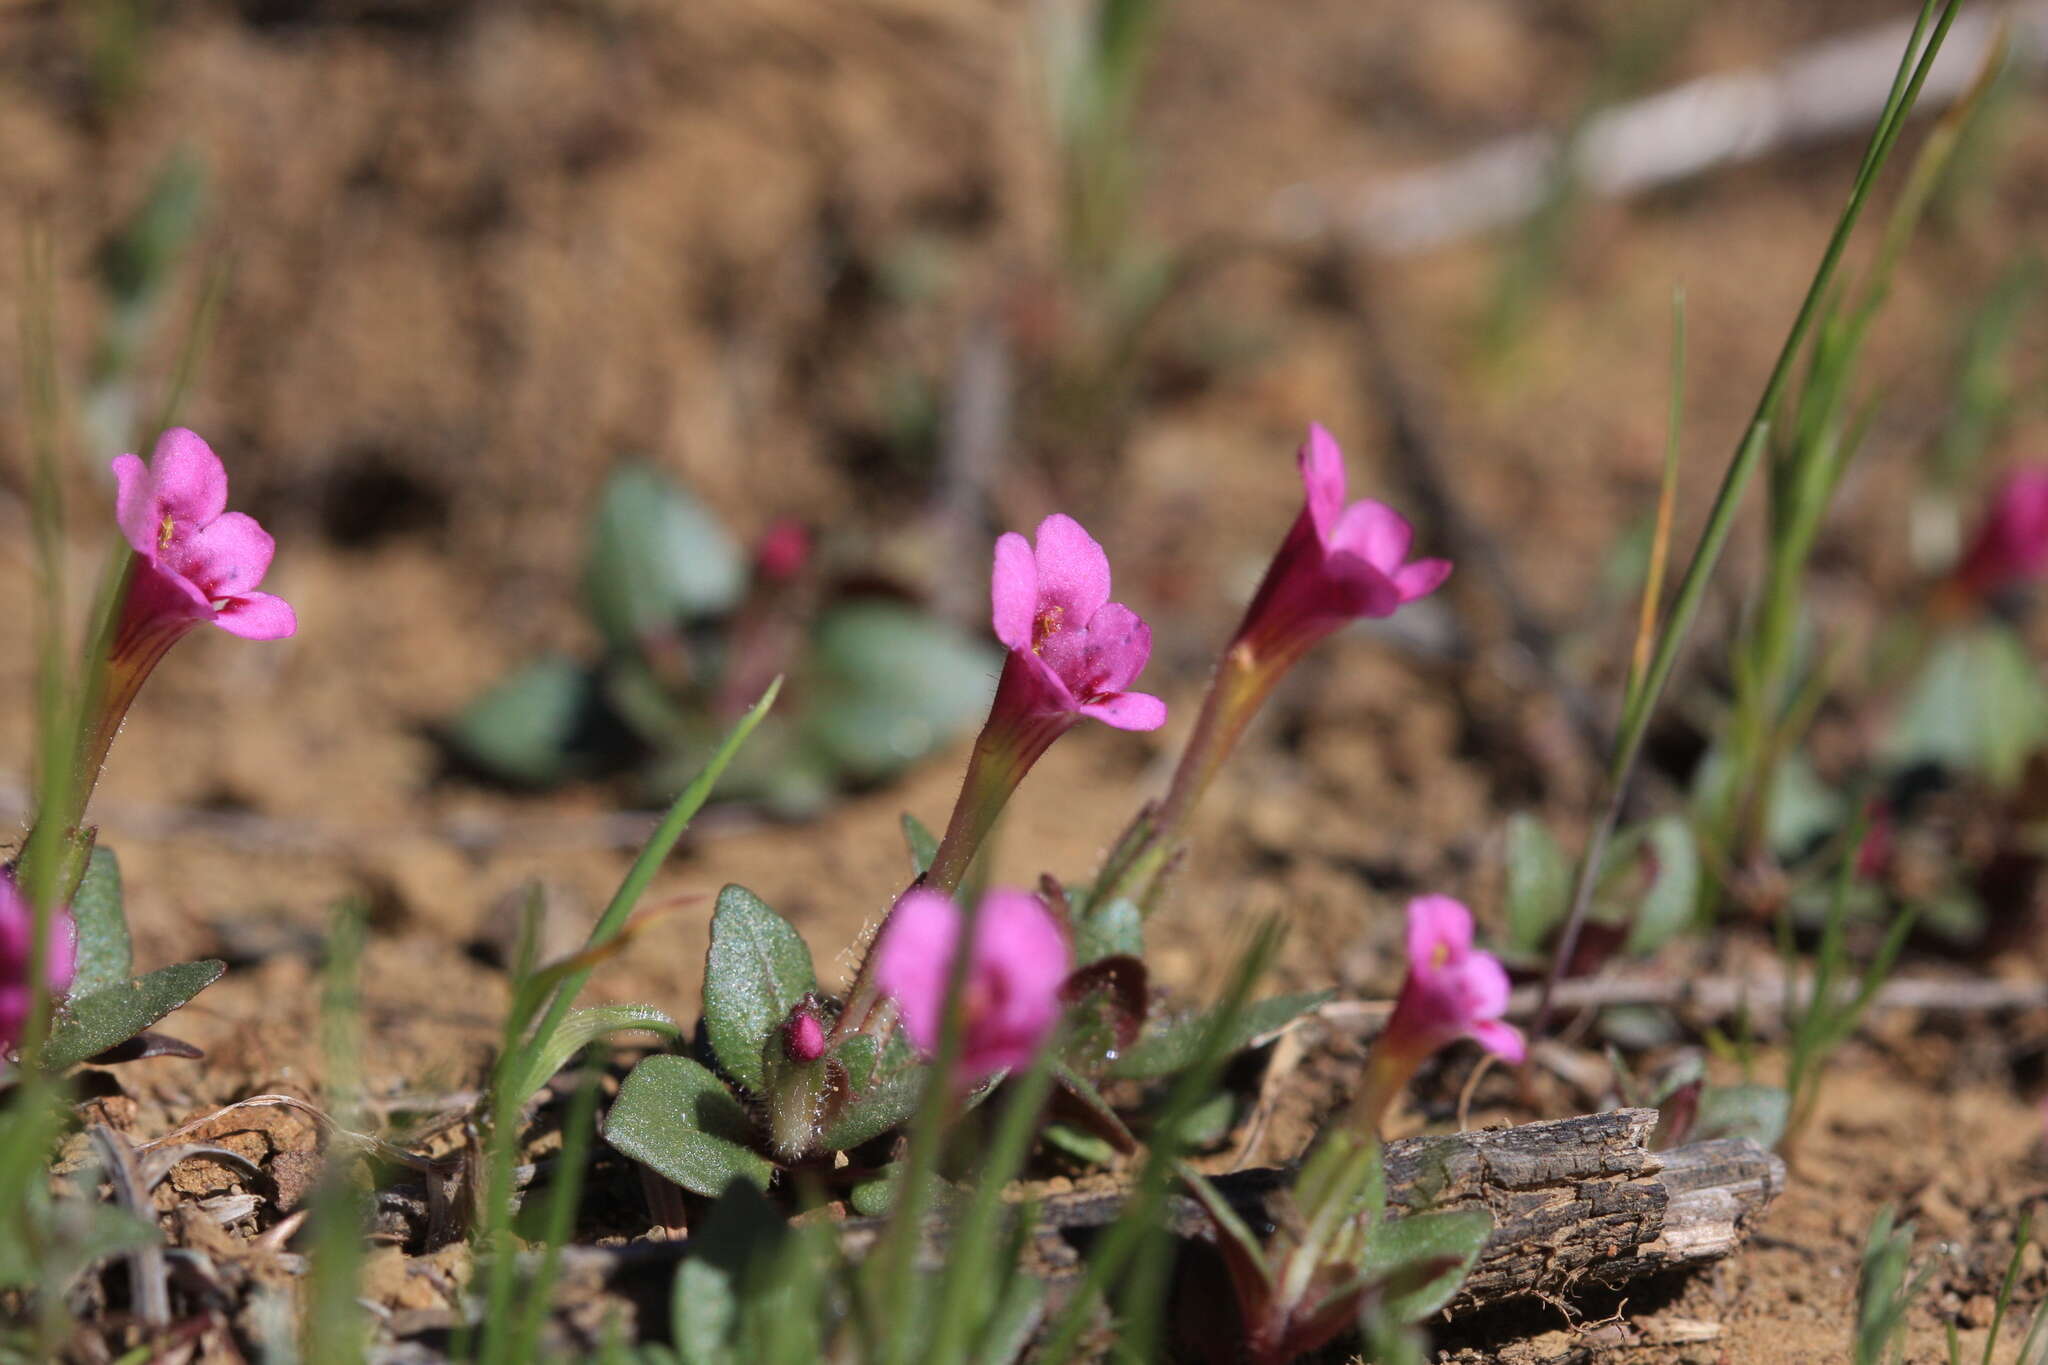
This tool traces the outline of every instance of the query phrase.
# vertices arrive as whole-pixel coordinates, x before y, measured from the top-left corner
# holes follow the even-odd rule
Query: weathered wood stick
[[[1624,1109],[1570,1119],[1389,1143],[1384,1156],[1389,1202],[1411,1213],[1485,1207],[1496,1219],[1494,1232],[1450,1311],[1456,1313],[1538,1293],[1567,1298],[1583,1282],[1612,1287],[1655,1273],[1718,1259],[1738,1247],[1755,1218],[1785,1186],[1783,1161],[1748,1139],[1720,1139],[1655,1153],[1647,1145],[1658,1116],[1654,1109]],[[1056,1279],[1078,1259],[1067,1238],[1072,1231],[1111,1223],[1123,1210],[1121,1195],[1081,1195],[1052,1198],[1040,1207],[1039,1272]],[[1292,1171],[1261,1168],[1219,1177],[1214,1183],[1255,1228],[1270,1224],[1265,1198],[1292,1181]],[[1209,1241],[1214,1232],[1206,1213],[1191,1199],[1175,1198],[1166,1216],[1177,1235]]]
[[[1496,1229],[1450,1310],[1453,1315],[1535,1294],[1568,1298],[1581,1286],[1616,1286],[1658,1272],[1706,1263],[1736,1250],[1756,1218],[1785,1186],[1784,1163],[1748,1139],[1721,1139],[1654,1153],[1647,1144],[1658,1114],[1652,1109],[1625,1109],[1571,1119],[1389,1143],[1385,1155],[1389,1202],[1409,1212],[1485,1207],[1495,1218]],[[1054,1303],[1074,1287],[1083,1259],[1075,1244],[1121,1216],[1127,1196],[1115,1192],[1059,1194],[1041,1202],[1025,1268],[1050,1282]],[[563,1253],[564,1282],[611,1286],[627,1273],[643,1274],[690,1254],[688,1241],[608,1248],[570,1247]],[[1217,1176],[1216,1185],[1255,1229],[1270,1223],[1265,1200],[1292,1182],[1292,1170],[1268,1168]],[[1213,1239],[1213,1225],[1193,1199],[1175,1196],[1164,1211],[1168,1227],[1191,1242]],[[873,1218],[843,1224],[841,1246],[855,1259],[872,1251],[885,1224]],[[935,1218],[927,1231],[930,1264],[944,1258],[948,1228]]]

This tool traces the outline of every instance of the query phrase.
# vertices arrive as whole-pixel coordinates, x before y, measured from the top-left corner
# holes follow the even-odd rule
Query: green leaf
[[[1767,1149],[1775,1146],[1784,1133],[1790,1114],[1790,1097],[1782,1088],[1760,1084],[1739,1084],[1707,1088],[1702,1091],[1690,1136],[1693,1141],[1731,1137],[1749,1137]]]
[[[852,1034],[835,1052],[847,1069],[848,1089],[829,1098],[819,1142],[827,1149],[840,1150],[855,1147],[895,1128],[911,1116],[921,1098],[928,1067],[898,1030],[892,1030],[879,1045],[870,1035]]]
[[[48,1068],[57,1069],[81,1062],[135,1036],[174,1011],[221,977],[226,965],[217,959],[171,965],[142,976],[69,997],[59,1012],[45,1047],[43,1061]]]
[[[1692,922],[1700,877],[1697,845],[1687,821],[1680,815],[1665,815],[1649,823],[1644,844],[1654,863],[1653,879],[1634,916],[1624,948],[1631,955],[1648,955],[1683,931]]]
[[[1789,753],[1780,759],[1773,773],[1771,800],[1766,836],[1772,848],[1788,859],[1805,853],[1839,827],[1846,817],[1845,804],[1838,790],[1823,782],[1803,754]]]
[[[721,1066],[748,1091],[759,1093],[764,1085],[761,1049],[805,995],[818,989],[812,961],[802,937],[784,920],[744,887],[729,885],[720,892],[712,920],[704,990],[704,1017],[707,1036]]]
[[[627,1078],[605,1121],[604,1136],[613,1148],[691,1192],[715,1197],[737,1178],[765,1190],[773,1175],[773,1165],[752,1148],[755,1130],[744,1108],[718,1077],[697,1062],[681,1056],[661,1055],[642,1060]]]
[[[1508,819],[1506,841],[1506,945],[1513,954],[1527,956],[1540,953],[1569,910],[1570,870],[1561,850],[1544,825],[1532,816],[1520,812]]]
[[[866,599],[832,609],[817,623],[805,677],[807,706],[802,722],[806,736],[844,771],[860,781],[887,778],[981,720],[988,707],[1000,660],[995,651],[946,624],[900,603]]]
[[[1052,1068],[1056,1082],[1071,1103],[1072,1117],[1121,1152],[1128,1154],[1136,1151],[1138,1143],[1113,1107],[1090,1080],[1065,1064],[1055,1061]]]
[[[871,1083],[880,1055],[880,1049],[873,1036],[865,1033],[855,1033],[845,1038],[830,1054],[831,1059],[837,1061],[845,1070],[846,1083],[851,1091],[857,1094],[865,1090]]]
[[[595,760],[583,741],[600,701],[598,682],[590,671],[566,656],[547,656],[515,669],[462,711],[448,727],[446,741],[464,758],[499,779],[531,786],[549,786],[592,770]]]
[[[911,813],[905,811],[901,817],[902,830],[911,859],[914,876],[921,877],[929,868],[936,855],[939,841],[926,826]]]
[[[1441,1310],[1451,1300],[1493,1231],[1493,1216],[1483,1209],[1410,1215],[1384,1222],[1375,1229],[1367,1246],[1364,1267],[1368,1274],[1390,1282],[1383,1309],[1390,1320],[1404,1324],[1420,1322]],[[1437,1272],[1420,1285],[1400,1284],[1406,1267],[1430,1268],[1431,1264],[1452,1260],[1456,1265]]]
[[[681,1365],[738,1365],[743,1359],[743,1315],[752,1299],[768,1286],[759,1283],[788,1239],[788,1229],[783,1219],[754,1186],[742,1182],[724,1189],[701,1225],[692,1231],[688,1255],[682,1262],[673,1285],[672,1334]]]
[[[669,1037],[677,1036],[681,1029],[668,1014],[651,1006],[631,1004],[572,1009],[542,1047],[529,1056],[526,1069],[512,1081],[513,1088],[504,1098],[509,1104],[520,1104],[537,1092],[576,1053],[596,1039],[614,1033],[635,1031],[656,1033]]]
[[[1062,1122],[1054,1121],[1045,1124],[1038,1135],[1045,1144],[1087,1165],[1096,1166],[1108,1166],[1116,1159],[1117,1150],[1114,1145],[1092,1133]]]
[[[679,1264],[673,1284],[672,1332],[679,1365],[738,1365],[739,1357],[733,1340],[739,1323],[739,1300],[733,1274],[701,1255],[690,1255]]]
[[[593,620],[616,650],[634,652],[648,635],[672,630],[682,619],[720,615],[738,602],[745,585],[746,565],[739,548],[708,509],[650,465],[635,462],[618,469],[605,484],[594,519],[582,583]]]
[[[887,1071],[881,1078],[826,1120],[820,1134],[820,1142],[827,1150],[842,1150],[857,1147],[897,1127],[909,1119],[917,1109],[927,1068],[921,1064],[914,1064]]]
[[[95,846],[84,876],[69,906],[76,928],[76,967],[70,993],[85,996],[104,987],[127,981],[133,972],[131,937],[125,917],[122,883],[117,858],[110,849]]]
[[[1074,950],[1077,965],[1085,966],[1106,957],[1119,956],[1143,957],[1143,917],[1140,907],[1128,898],[1117,898],[1101,908],[1086,915],[1075,928]]]
[[[893,1205],[902,1179],[902,1162],[885,1165],[873,1176],[854,1185],[849,1193],[849,1203],[854,1211],[862,1216],[879,1217],[887,1214]]]
[[[172,280],[177,262],[189,246],[205,208],[205,167],[189,151],[180,151],[163,165],[136,214],[102,248],[98,262],[102,285],[113,302],[124,308],[137,308],[159,295]]]
[[[2028,756],[2048,738],[2048,696],[2037,665],[2024,644],[2007,626],[1988,624],[1949,634],[1936,644],[1915,683],[1887,749],[1893,760],[1903,765],[1926,762],[1952,769],[1981,773],[2002,786],[2016,780]]]
[[[870,1177],[854,1185],[848,1198],[855,1212],[869,1217],[885,1215],[891,1211],[907,1171],[907,1162],[897,1161],[883,1165]],[[935,1178],[930,1187],[928,1213],[961,1212],[968,1202],[967,1193],[959,1186],[942,1178]]]
[[[1196,1012],[1148,1033],[1130,1052],[1110,1065],[1107,1074],[1117,1078],[1144,1079],[1170,1075],[1187,1068],[1197,1058],[1209,1013]],[[1224,1051],[1235,1052],[1260,1035],[1270,1033],[1329,1000],[1335,992],[1326,990],[1270,998],[1250,1005],[1242,1013]]]

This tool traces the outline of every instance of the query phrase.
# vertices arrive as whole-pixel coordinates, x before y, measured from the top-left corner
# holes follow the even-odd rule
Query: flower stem
[[[1346,1112],[1342,1127],[1355,1131],[1378,1134],[1385,1114],[1394,1098],[1406,1088],[1419,1065],[1421,1058],[1387,1046],[1383,1035],[1371,1049],[1365,1064],[1361,1084]]]
[[[1013,654],[1006,662],[989,718],[976,741],[955,807],[922,884],[951,894],[957,890],[978,851],[1025,774],[1050,745],[1075,722],[1070,713],[1035,713],[1017,703],[1025,690],[1021,664]]]

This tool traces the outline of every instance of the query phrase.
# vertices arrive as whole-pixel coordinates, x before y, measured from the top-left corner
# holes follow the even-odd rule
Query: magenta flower
[[[1956,580],[1970,592],[1979,594],[2048,574],[2048,466],[2035,465],[2017,468],[2006,476],[1992,495],[1984,518],[1956,570]]]
[[[1111,577],[1107,555],[1074,519],[1056,513],[1039,524],[1036,549],[1019,534],[1007,532],[996,541],[991,595],[994,633],[1011,652],[998,695],[998,711],[1007,703],[1026,715],[1068,718],[1088,716],[1125,730],[1153,730],[1164,724],[1167,708],[1158,697],[1125,690],[1146,665],[1151,649],[1150,627],[1129,608],[1109,600]]]
[[[1439,559],[1406,560],[1414,537],[1411,525],[1389,506],[1368,498],[1346,504],[1347,485],[1341,449],[1325,429],[1313,423],[1298,456],[1306,503],[1274,557],[1214,675],[1192,736],[1154,821],[1157,849],[1167,849],[1274,687],[1310,647],[1356,618],[1390,616],[1406,603],[1432,593],[1451,573],[1451,562]]]
[[[201,437],[181,427],[163,432],[147,465],[135,454],[122,454],[111,463],[117,482],[117,522],[141,561],[126,606],[122,631],[178,635],[203,620],[244,638],[267,640],[291,636],[297,627],[293,611],[282,598],[255,590],[268,570],[274,551],[274,539],[246,514],[227,512],[228,482],[223,464]]]
[[[1501,1020],[1509,1001],[1510,983],[1505,968],[1494,956],[1473,948],[1473,918],[1463,903],[1444,895],[1413,898],[1407,908],[1408,973],[1379,1046],[1420,1059],[1459,1038],[1468,1036],[1507,1062],[1519,1064],[1525,1055],[1521,1031]]]
[[[1164,724],[1167,706],[1157,697],[1125,690],[1147,663],[1151,649],[1150,627],[1129,608],[1109,601],[1111,574],[1104,549],[1072,518],[1055,513],[1039,525],[1036,547],[1016,533],[1005,533],[995,544],[991,592],[993,633],[1009,648],[989,716],[977,741],[949,825],[924,880],[946,892],[955,889],[1004,805],[1035,761],[1058,738],[1086,715],[1125,730],[1152,730]]]
[[[1355,1124],[1376,1129],[1385,1110],[1429,1055],[1459,1038],[1470,1037],[1501,1059],[1518,1065],[1526,1055],[1522,1033],[1502,1020],[1511,995],[1508,975],[1498,959],[1473,947],[1473,919],[1465,905],[1446,896],[1425,896],[1412,899],[1407,908],[1407,974],[1388,1023],[1370,1051],[1362,1084],[1350,1110]]]
[[[242,638],[268,640],[290,636],[297,630],[294,610],[280,597],[255,590],[270,566],[275,541],[251,516],[225,510],[229,488],[223,463],[198,435],[175,427],[160,436],[148,465],[131,453],[111,462],[117,482],[116,520],[136,556],[107,663],[107,685],[100,696],[87,749],[81,756],[81,779],[87,792],[96,780],[114,736],[142,683],[167,651],[194,626],[206,621]]]
[[[995,889],[981,899],[963,990],[961,1050],[956,1075],[962,1085],[972,1085],[997,1071],[1027,1065],[1052,1030],[1062,1013],[1060,990],[1070,971],[1070,952],[1064,933],[1045,906],[1034,896],[1018,890]],[[883,926],[875,950],[874,981],[882,994],[895,1000],[903,1026],[913,1045],[928,1058],[937,1051],[943,1026],[946,993],[964,919],[950,896],[919,888],[902,896]]]
[[[34,994],[30,969],[34,932],[34,909],[16,886],[11,871],[0,869],[0,1053],[9,1052],[19,1043],[28,1020]],[[46,978],[52,997],[59,999],[72,982],[75,969],[75,929],[69,913],[61,910],[52,915],[46,947]]]
[[[1324,428],[1313,423],[1298,456],[1306,504],[1270,565],[1239,629],[1238,640],[1251,643],[1256,652],[1290,659],[1355,618],[1388,617],[1405,604],[1434,592],[1452,572],[1450,561],[1439,559],[1406,560],[1414,537],[1410,523],[1388,505],[1368,498],[1346,504],[1347,482],[1341,448]]]

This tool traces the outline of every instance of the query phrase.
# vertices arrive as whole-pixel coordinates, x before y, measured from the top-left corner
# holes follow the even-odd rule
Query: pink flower
[[[1406,560],[1413,538],[1412,526],[1388,505],[1367,498],[1346,504],[1347,481],[1340,446],[1322,426],[1313,424],[1298,457],[1306,504],[1273,560],[1239,630],[1238,640],[1250,642],[1256,650],[1289,659],[1356,618],[1389,616],[1405,604],[1432,593],[1451,573],[1450,561],[1439,559]]]
[[[266,640],[288,637],[296,631],[295,612],[282,598],[255,590],[270,566],[274,539],[246,514],[225,511],[228,489],[224,466],[204,441],[191,431],[174,427],[160,436],[148,465],[131,453],[111,462],[117,482],[116,520],[136,555],[107,664],[108,678],[80,764],[84,787],[89,792],[131,702],[162,656],[194,626],[206,621],[243,638]]]
[[[1166,721],[1166,704],[1152,695],[1124,691],[1148,662],[1151,644],[1149,626],[1126,606],[1108,601],[1111,579],[1106,553],[1074,519],[1055,513],[1040,524],[1035,548],[1020,535],[1007,532],[996,541],[991,589],[993,633],[1009,648],[989,716],[977,741],[952,817],[924,880],[946,892],[956,888],[1004,805],[1038,757],[1084,715],[1125,730],[1154,730]]]
[[[962,1084],[973,1084],[997,1071],[1027,1065],[1062,1015],[1060,990],[1070,971],[1070,951],[1061,928],[1038,898],[1018,890],[995,889],[980,902],[963,989],[963,1028],[957,1076]],[[928,1057],[938,1051],[951,968],[961,933],[962,915],[950,896],[920,888],[903,895],[884,924],[876,948],[874,980],[879,991],[895,1000],[902,1023],[913,1045]]]
[[[1008,705],[1027,714],[1063,718],[1088,716],[1125,730],[1153,730],[1165,723],[1166,707],[1156,696],[1124,691],[1148,662],[1151,645],[1150,627],[1126,606],[1108,601],[1112,576],[1104,549],[1072,518],[1055,513],[1038,527],[1036,549],[1020,535],[1007,532],[996,541],[991,595],[994,633],[1011,651],[998,694],[997,711]]]
[[[1417,1061],[1456,1039],[1469,1036],[1505,1061],[1520,1064],[1525,1051],[1521,1032],[1501,1019],[1509,1002],[1510,984],[1506,970],[1494,956],[1473,948],[1473,919],[1467,907],[1446,896],[1426,896],[1413,899],[1407,907],[1407,941],[1408,973],[1380,1044],[1390,1052]]]
[[[274,552],[274,539],[246,514],[227,512],[228,482],[223,464],[203,440],[187,429],[173,427],[159,438],[148,465],[132,453],[119,456],[111,464],[117,480],[117,522],[141,561],[125,607],[123,631],[179,634],[202,620],[245,638],[267,640],[291,636],[296,628],[294,612],[281,598],[255,590],[267,571]]]
[[[34,992],[29,967],[33,947],[34,911],[27,897],[19,891],[9,870],[0,870],[0,1053],[17,1046],[29,1017]],[[69,913],[60,910],[51,917],[46,948],[46,978],[53,997],[60,998],[73,979],[76,955],[74,926]]]
[[[1956,578],[1964,588],[1979,594],[2048,574],[2048,466],[2035,465],[2016,468],[2005,477],[1991,497],[1986,514],[1956,571]]]

